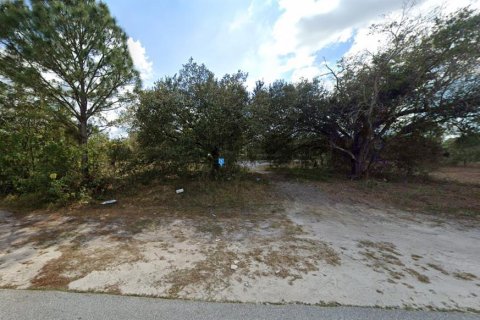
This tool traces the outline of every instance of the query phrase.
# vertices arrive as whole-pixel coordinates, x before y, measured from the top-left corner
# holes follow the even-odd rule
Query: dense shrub
[[[245,113],[248,100],[248,95],[245,85],[246,75],[240,72],[232,75],[226,75],[221,79],[215,78],[213,73],[203,65],[199,65],[190,60],[176,76],[166,78],[158,82],[154,89],[145,91],[141,96],[140,104],[136,111],[134,131],[137,136],[142,155],[148,162],[153,163],[166,172],[180,173],[209,167],[213,173],[218,171],[218,159],[224,157],[227,169],[233,169],[245,143],[245,134],[247,127]]]

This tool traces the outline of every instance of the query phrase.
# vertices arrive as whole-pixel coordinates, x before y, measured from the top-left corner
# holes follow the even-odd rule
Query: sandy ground
[[[180,219],[174,216],[159,216],[142,223],[140,230],[133,230],[120,223],[103,223],[99,220],[79,220],[74,217],[54,215],[17,217],[0,211],[0,288],[62,288],[81,291],[93,291],[205,300],[279,303],[298,302],[310,304],[341,304],[345,305],[473,310],[480,311],[480,227],[386,208],[377,208],[334,201],[313,183],[297,182],[274,179],[273,186],[286,200],[276,206],[245,212],[238,216],[226,216],[214,210],[202,217]]]
[[[466,166],[461,166],[443,167],[430,175],[441,180],[446,180],[472,184],[480,184],[480,170],[477,169],[480,168],[480,164],[470,164]]]

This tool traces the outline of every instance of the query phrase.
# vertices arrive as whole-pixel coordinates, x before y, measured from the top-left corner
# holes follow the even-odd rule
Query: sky
[[[405,0],[134,0],[104,0],[118,23],[126,32],[129,37],[128,44],[136,68],[140,71],[144,86],[148,88],[158,79],[176,74],[191,56],[197,63],[203,63],[219,77],[240,70],[249,73],[248,84],[250,89],[258,79],[269,83],[277,79],[296,81],[302,78],[310,79],[325,73],[325,62],[332,66],[341,56],[376,47],[381,41],[369,34],[368,27],[373,23],[378,23],[401,12]],[[418,0],[413,14],[429,11],[432,7],[443,6],[446,13],[468,5],[480,9],[480,1],[460,0],[451,1],[435,0]]]

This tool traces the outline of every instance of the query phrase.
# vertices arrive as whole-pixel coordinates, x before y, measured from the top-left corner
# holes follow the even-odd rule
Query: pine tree
[[[94,122],[104,119],[105,112],[119,107],[131,100],[133,91],[140,86],[138,72],[134,70],[133,63],[128,50],[126,34],[116,23],[105,4],[94,0],[69,0],[65,1],[55,0],[32,0],[29,6],[23,1],[5,1],[0,6],[0,76],[6,77],[6,82],[15,82],[43,97],[49,101],[59,121],[70,128],[75,134],[82,149],[82,170],[85,178],[89,178],[87,143]]]

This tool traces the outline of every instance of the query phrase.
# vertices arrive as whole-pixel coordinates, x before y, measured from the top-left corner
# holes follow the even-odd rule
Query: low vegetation
[[[316,78],[266,83],[259,81],[249,88],[245,71],[219,76],[192,58],[174,75],[161,78],[150,88],[143,87],[128,50],[127,37],[103,1],[40,1],[0,0],[0,210],[0,244],[1,286],[43,289],[69,289],[162,296],[224,299],[232,294],[260,301],[270,294],[279,298],[272,301],[285,302],[282,295],[290,286],[306,293],[292,292],[289,302],[306,301],[314,303],[319,290],[339,301],[353,294],[365,303],[356,290],[360,287],[378,301],[375,293],[395,295],[397,283],[404,291],[391,301],[418,298],[430,301],[433,285],[440,290],[436,302],[442,302],[451,286],[437,281],[461,281],[468,289],[457,291],[447,305],[466,299],[472,288],[480,285],[468,259],[476,229],[480,215],[480,11],[466,7],[447,15],[439,9],[414,18],[407,4],[402,15],[370,27],[372,35],[385,40],[378,49],[340,58],[335,65],[325,65],[329,72]],[[443,216],[460,221],[439,242],[430,236],[442,231]],[[429,239],[422,250],[410,251],[420,239]],[[378,226],[387,220],[394,236]]]
[[[369,182],[358,182],[346,181],[328,184],[324,184],[321,186],[339,198],[337,199],[349,199],[356,202],[365,203],[369,205],[390,206],[414,212],[420,212],[432,214],[440,216],[447,215],[456,217],[473,218],[480,218],[480,186],[475,186],[448,182],[426,181],[400,182],[368,181]]]
[[[479,160],[478,124],[480,108],[478,60],[480,52],[480,13],[467,7],[448,15],[436,10],[430,15],[412,17],[407,5],[402,17],[371,28],[372,33],[386,38],[379,51],[365,52],[339,60],[325,77],[291,83],[281,80],[268,84],[259,81],[251,92],[247,87],[247,74],[241,71],[218,77],[204,65],[190,59],[176,75],[163,77],[152,88],[142,89],[126,45],[127,36],[112,17],[106,4],[97,1],[71,2],[56,1],[26,3],[10,0],[1,2],[0,62],[0,192],[4,206],[39,208],[43,206],[94,205],[103,199],[118,198],[128,202],[128,192],[143,190],[146,196],[137,195],[135,201],[172,203],[178,210],[201,211],[244,203],[255,207],[255,199],[262,196],[262,183],[244,177],[238,161],[266,159],[276,166],[299,160],[301,167],[281,172],[290,176],[329,181],[324,188],[351,199],[373,198],[409,209],[424,211],[440,210],[467,215],[477,215],[478,205],[475,199],[479,187],[472,186],[469,191],[458,183],[439,183],[417,178],[444,165],[468,164]],[[122,126],[123,138],[113,139],[103,131],[111,125]],[[122,115],[113,122],[106,121],[107,112],[121,108]],[[400,175],[408,184],[389,179],[387,184],[383,178]],[[361,181],[330,180],[334,177],[346,177]],[[185,187],[185,194],[175,194],[174,190]],[[86,31],[80,33],[67,31],[78,29]],[[153,181],[154,187],[142,187]]]
[[[319,188],[340,202],[347,201],[380,207],[390,206],[396,208],[409,211],[444,216],[470,218],[480,218],[480,180],[472,179],[480,174],[480,167],[475,165],[467,167],[455,167],[455,169],[447,168],[434,172],[429,176],[402,177],[396,176],[364,180],[352,180],[321,169],[295,168],[273,168],[272,170],[277,173],[289,178],[315,181]],[[449,176],[444,174],[450,172]]]

